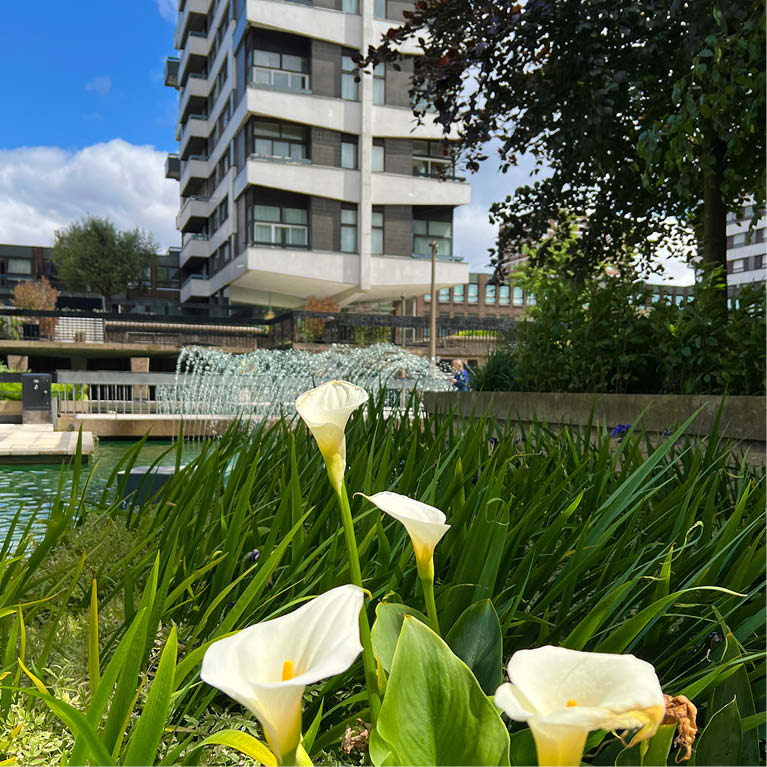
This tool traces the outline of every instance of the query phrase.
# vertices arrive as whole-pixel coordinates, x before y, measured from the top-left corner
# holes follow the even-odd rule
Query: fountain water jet
[[[299,394],[328,380],[339,379],[347,380],[375,393],[382,387],[387,391],[387,406],[399,407],[404,403],[402,393],[412,390],[444,391],[450,388],[448,376],[433,366],[428,359],[405,351],[391,344],[380,344],[356,349],[337,345],[322,353],[299,350],[258,350],[245,354],[234,354],[198,347],[182,348],[177,362],[176,385],[158,388],[158,410],[163,413],[187,415],[199,427],[196,434],[186,436],[205,436],[205,425],[214,426],[217,419],[259,420],[284,414],[289,417],[295,412],[294,401]]]

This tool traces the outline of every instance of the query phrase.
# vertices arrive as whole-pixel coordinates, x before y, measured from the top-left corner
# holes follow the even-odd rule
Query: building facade
[[[17,284],[45,276],[59,292],[58,308],[77,309],[102,309],[102,299],[97,293],[71,292],[58,278],[51,257],[51,248],[4,244],[0,244],[0,304],[11,304],[14,290]],[[147,272],[145,282],[128,289],[125,294],[114,297],[112,309],[152,313],[166,311],[166,307],[178,305],[180,292],[179,273],[179,250],[171,247],[166,254],[156,254],[154,263]]]
[[[178,154],[167,157],[166,176],[179,179],[181,203],[176,225],[181,233],[182,301],[221,301],[287,307],[303,307],[308,297],[331,298],[339,304],[417,296],[429,288],[429,243],[437,242],[440,287],[466,282],[469,270],[453,249],[453,209],[470,201],[470,187],[455,175],[454,164],[440,141],[442,131],[429,116],[421,127],[413,120],[409,87],[418,56],[413,48],[401,66],[382,65],[359,78],[352,59],[402,19],[412,0],[180,0],[175,45],[182,54],[167,61],[165,82],[179,91]]]
[[[767,247],[767,217],[764,210],[753,230],[751,226],[754,210],[753,205],[748,205],[735,212],[727,215],[727,279],[729,288],[751,282],[764,282],[767,278],[767,262],[765,251]]]

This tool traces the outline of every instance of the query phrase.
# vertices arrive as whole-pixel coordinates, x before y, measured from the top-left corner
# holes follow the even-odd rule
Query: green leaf
[[[446,636],[446,642],[454,653],[471,669],[485,693],[492,696],[502,682],[503,643],[499,619],[491,600],[487,599],[470,605],[462,614]]]
[[[405,615],[413,616],[425,624],[428,624],[428,618],[418,611],[403,604],[382,602],[376,606],[376,619],[371,630],[371,638],[374,654],[380,664],[386,672],[390,671],[395,650],[400,634]]]
[[[526,767],[538,764],[536,746],[531,730],[527,728],[512,734],[510,752],[512,765],[522,767]]]
[[[92,582],[90,604],[90,608],[88,618],[88,664],[89,682],[91,694],[95,696],[100,680],[99,649],[98,618],[98,608],[97,581],[93,577]]]
[[[231,729],[221,731],[205,739],[199,746],[214,745],[222,745],[233,749],[255,760],[266,767],[276,767],[278,763],[276,758],[266,745],[247,733]]]
[[[146,702],[129,742],[127,752],[123,761],[124,765],[142,765],[154,763],[158,746],[161,740],[170,705],[172,695],[177,654],[177,632],[174,624],[161,655],[157,670],[149,691]]]
[[[317,712],[310,726],[306,731],[303,737],[303,745],[306,751],[310,753],[313,747],[314,742],[321,723],[324,705],[324,699],[322,699]]]
[[[655,735],[649,740],[647,750],[644,756],[643,763],[644,767],[665,767],[667,764],[673,741],[676,731],[676,724],[668,724],[666,725],[661,725]]]
[[[708,767],[712,767],[720,765],[741,765],[741,750],[742,738],[741,721],[735,697],[729,703],[713,715],[698,740],[694,752],[695,764]]]
[[[475,677],[464,663],[452,653],[446,643],[418,619],[406,617],[394,656],[386,694],[377,724],[378,733],[384,742],[391,745],[401,764],[416,765],[509,765],[509,734],[494,705],[482,691]]]

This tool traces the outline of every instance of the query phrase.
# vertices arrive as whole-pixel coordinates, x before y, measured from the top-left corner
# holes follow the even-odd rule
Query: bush
[[[0,400],[22,401],[22,383],[0,383]],[[73,397],[73,388],[76,384],[60,384],[54,383],[52,386],[52,395],[61,395],[66,394],[66,398],[71,400]],[[87,386],[77,384],[76,400],[82,400],[87,398]]]

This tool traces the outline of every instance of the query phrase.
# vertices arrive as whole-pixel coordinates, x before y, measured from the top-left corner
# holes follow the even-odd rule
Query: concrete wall
[[[399,63],[400,71],[395,70],[391,64],[387,64],[385,76],[386,83],[385,88],[385,104],[393,106],[410,107],[410,99],[409,90],[412,84],[413,64],[413,58],[405,58]]]
[[[591,420],[594,425],[613,428],[619,424],[640,424],[649,432],[662,433],[666,429],[674,429],[701,407],[705,407],[688,428],[687,434],[704,436],[711,433],[716,415],[721,403],[721,396],[715,395],[632,395],[576,393],[490,392],[472,392],[461,394],[449,392],[425,392],[423,396],[426,409],[431,412],[436,409],[445,412],[454,406],[458,414],[468,417],[489,412],[498,419],[526,423],[537,420],[550,425],[564,424],[585,425]],[[719,434],[728,438],[762,443],[762,451],[767,435],[765,412],[767,397],[731,396],[726,399],[720,422]]]
[[[410,0],[387,0],[387,18],[400,21],[404,21],[403,10],[413,10],[415,4]]]
[[[340,251],[340,220],[341,202],[325,198],[313,197],[311,201],[311,211],[310,215],[311,225],[311,246],[313,250]]]
[[[384,142],[384,167],[386,173],[407,175],[411,177],[413,170],[413,161],[412,142],[408,139],[386,139]]]
[[[311,89],[313,94],[336,98],[340,97],[341,48],[333,44],[317,40],[311,40]]]
[[[408,257],[412,256],[413,235],[412,230],[412,210],[410,206],[389,205],[384,207],[384,254]]]

